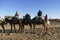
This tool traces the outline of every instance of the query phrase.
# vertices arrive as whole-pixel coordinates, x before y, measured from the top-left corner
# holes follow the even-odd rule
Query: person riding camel
[[[50,22],[48,18],[48,17],[47,13],[44,17],[45,23],[46,21],[46,26],[49,26],[50,24]]]
[[[45,21],[48,21],[48,16],[47,13],[44,17]]]
[[[39,9],[38,16],[42,16],[42,10],[41,12]]]
[[[30,15],[28,13],[24,16],[23,17],[23,21],[28,22],[30,21]]]
[[[18,20],[19,19],[19,15],[17,10],[15,16]]]
[[[30,15],[27,13],[25,16],[26,19],[29,20],[30,20]]]
[[[37,19],[38,19],[42,20],[42,11],[39,10],[38,14],[37,12]]]

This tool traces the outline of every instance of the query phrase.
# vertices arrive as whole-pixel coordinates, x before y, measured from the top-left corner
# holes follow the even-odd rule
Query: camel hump
[[[6,16],[4,17],[10,20],[14,17],[12,16]]]

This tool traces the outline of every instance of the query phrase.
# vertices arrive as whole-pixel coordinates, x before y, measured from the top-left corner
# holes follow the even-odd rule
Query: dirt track
[[[0,33],[0,40],[60,40],[60,22],[58,22],[54,21],[53,23],[52,21],[50,26],[48,26],[48,30],[49,29],[47,34],[44,34],[44,29],[42,25],[36,25],[36,28],[34,32],[33,30],[32,34],[29,29],[29,26],[25,26],[25,31],[24,32],[20,34],[21,33],[10,33],[10,35],[9,35],[6,33]],[[5,24],[5,29],[10,29],[10,25],[8,23],[7,27]],[[16,25],[17,30],[18,29],[18,25]]]

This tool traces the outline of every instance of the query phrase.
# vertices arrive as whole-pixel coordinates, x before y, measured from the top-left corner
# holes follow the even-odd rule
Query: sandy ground
[[[55,21],[51,21],[51,25],[49,27],[48,25],[48,29],[49,29],[47,33],[44,33],[44,27],[41,25],[36,25],[36,27],[35,31],[32,31],[32,34],[29,29],[29,25],[25,25],[25,31],[24,32],[20,34],[19,32],[17,33],[10,33],[10,35],[8,35],[6,31],[6,33],[0,33],[0,40],[60,40],[60,22]],[[4,26],[6,30],[7,29],[10,29],[11,28],[9,24],[8,24]],[[17,31],[19,28],[19,26],[17,24],[16,27]],[[0,28],[1,29],[2,29],[1,25]],[[13,29],[14,29],[14,28],[13,27]]]

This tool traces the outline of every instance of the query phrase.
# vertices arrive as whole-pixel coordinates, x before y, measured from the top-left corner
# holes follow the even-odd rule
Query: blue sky
[[[3,17],[7,15],[9,15],[14,16],[17,10],[18,12],[20,17],[24,16],[27,12],[28,13],[30,14],[32,18],[38,15],[37,14],[37,13],[40,9],[42,11],[43,15],[42,16],[46,14],[48,14],[49,18],[60,18],[60,0],[0,0],[0,16]]]

